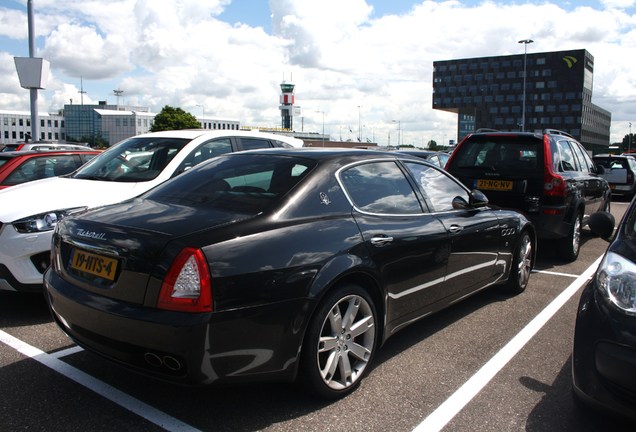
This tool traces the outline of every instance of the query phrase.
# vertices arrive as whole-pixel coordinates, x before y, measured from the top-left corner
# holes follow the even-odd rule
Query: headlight
[[[24,218],[14,222],[12,224],[17,231],[21,233],[31,233],[49,231],[55,228],[57,222],[66,216],[82,212],[86,210],[86,207],[80,207],[76,208],[66,209],[52,211]]]
[[[633,262],[613,252],[608,252],[600,266],[596,276],[597,285],[604,297],[625,312],[631,315],[636,315],[636,264]]]

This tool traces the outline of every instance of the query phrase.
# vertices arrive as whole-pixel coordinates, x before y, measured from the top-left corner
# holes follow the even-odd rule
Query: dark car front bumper
[[[46,298],[54,319],[67,335],[82,347],[138,372],[161,379],[190,385],[217,384],[231,382],[251,382],[259,380],[291,381],[296,377],[297,362],[304,333],[304,320],[298,316],[311,310],[305,299],[296,299],[272,304],[229,311],[195,314],[159,310],[117,301],[81,290],[63,280],[54,271],[47,271],[44,281]]]
[[[573,390],[576,396],[585,403],[619,415],[636,422],[636,317],[629,316],[615,309],[599,296],[593,279],[586,287],[582,293],[577,316],[572,360]]]

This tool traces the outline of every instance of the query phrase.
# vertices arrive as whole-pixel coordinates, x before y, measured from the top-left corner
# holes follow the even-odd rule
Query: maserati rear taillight
[[[158,309],[197,313],[212,311],[212,294],[210,272],[204,254],[200,249],[190,248],[185,248],[179,254],[172,264],[163,282],[157,304]]]

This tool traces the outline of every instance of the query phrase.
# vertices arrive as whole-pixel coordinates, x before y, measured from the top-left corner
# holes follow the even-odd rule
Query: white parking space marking
[[[50,355],[0,330],[0,341],[24,355],[42,364],[113,402],[141,417],[169,431],[199,431],[191,426],[178,420],[111,386],[60,360],[54,355]]]
[[[555,272],[544,270],[536,270],[536,269],[532,271],[532,273],[536,273],[552,275],[559,276],[569,277],[574,278],[578,278],[580,275],[571,274],[567,273]]]
[[[602,258],[602,255],[582,274],[574,281],[493,357],[474,375],[421,423],[413,430],[417,432],[434,432],[439,431],[455,417],[488,383],[532,338],[551,318],[594,274]]]
[[[63,350],[62,350],[49,354],[50,357],[58,359],[83,351],[83,348],[82,348],[78,346],[73,346],[73,347]]]

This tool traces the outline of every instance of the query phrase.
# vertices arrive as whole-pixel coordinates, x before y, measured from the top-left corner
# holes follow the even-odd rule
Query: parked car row
[[[164,132],[135,136],[111,147],[71,174],[29,182],[0,191],[0,289],[19,291],[41,291],[43,273],[50,265],[50,248],[52,231],[58,220],[67,215],[95,207],[119,202],[136,196],[210,158],[223,153],[254,148],[291,147],[303,142],[294,138],[257,132],[188,130]]]
[[[327,398],[343,397],[358,386],[377,350],[391,335],[414,321],[488,287],[498,284],[514,294],[526,289],[535,258],[535,228],[517,211],[490,208],[482,192],[468,190],[442,169],[413,156],[395,152],[315,148],[257,150],[222,155],[174,177],[137,198],[64,218],[58,223],[53,236],[52,265],[45,275],[46,297],[56,322],[77,344],[142,373],[172,381],[191,384],[217,384],[247,381],[300,379],[317,394]]]
[[[467,136],[450,156],[435,152],[304,149],[282,137],[254,132],[173,131],[132,137],[104,152],[71,174],[17,185],[0,192],[0,289],[35,291],[43,289],[54,320],[78,345],[142,374],[186,384],[217,384],[261,380],[301,380],[309,390],[325,398],[339,398],[354,390],[370,368],[377,350],[391,335],[413,322],[488,287],[497,286],[517,295],[527,288],[538,245],[555,240],[567,262],[578,258],[582,225],[613,241],[596,275],[583,293],[577,319],[573,361],[574,393],[583,401],[636,417],[632,399],[636,386],[631,372],[636,364],[636,291],[633,279],[636,208],[633,202],[614,239],[610,207],[611,193],[623,190],[607,182],[617,163],[591,158],[576,140],[560,131],[547,130],[542,133],[481,132]]]

